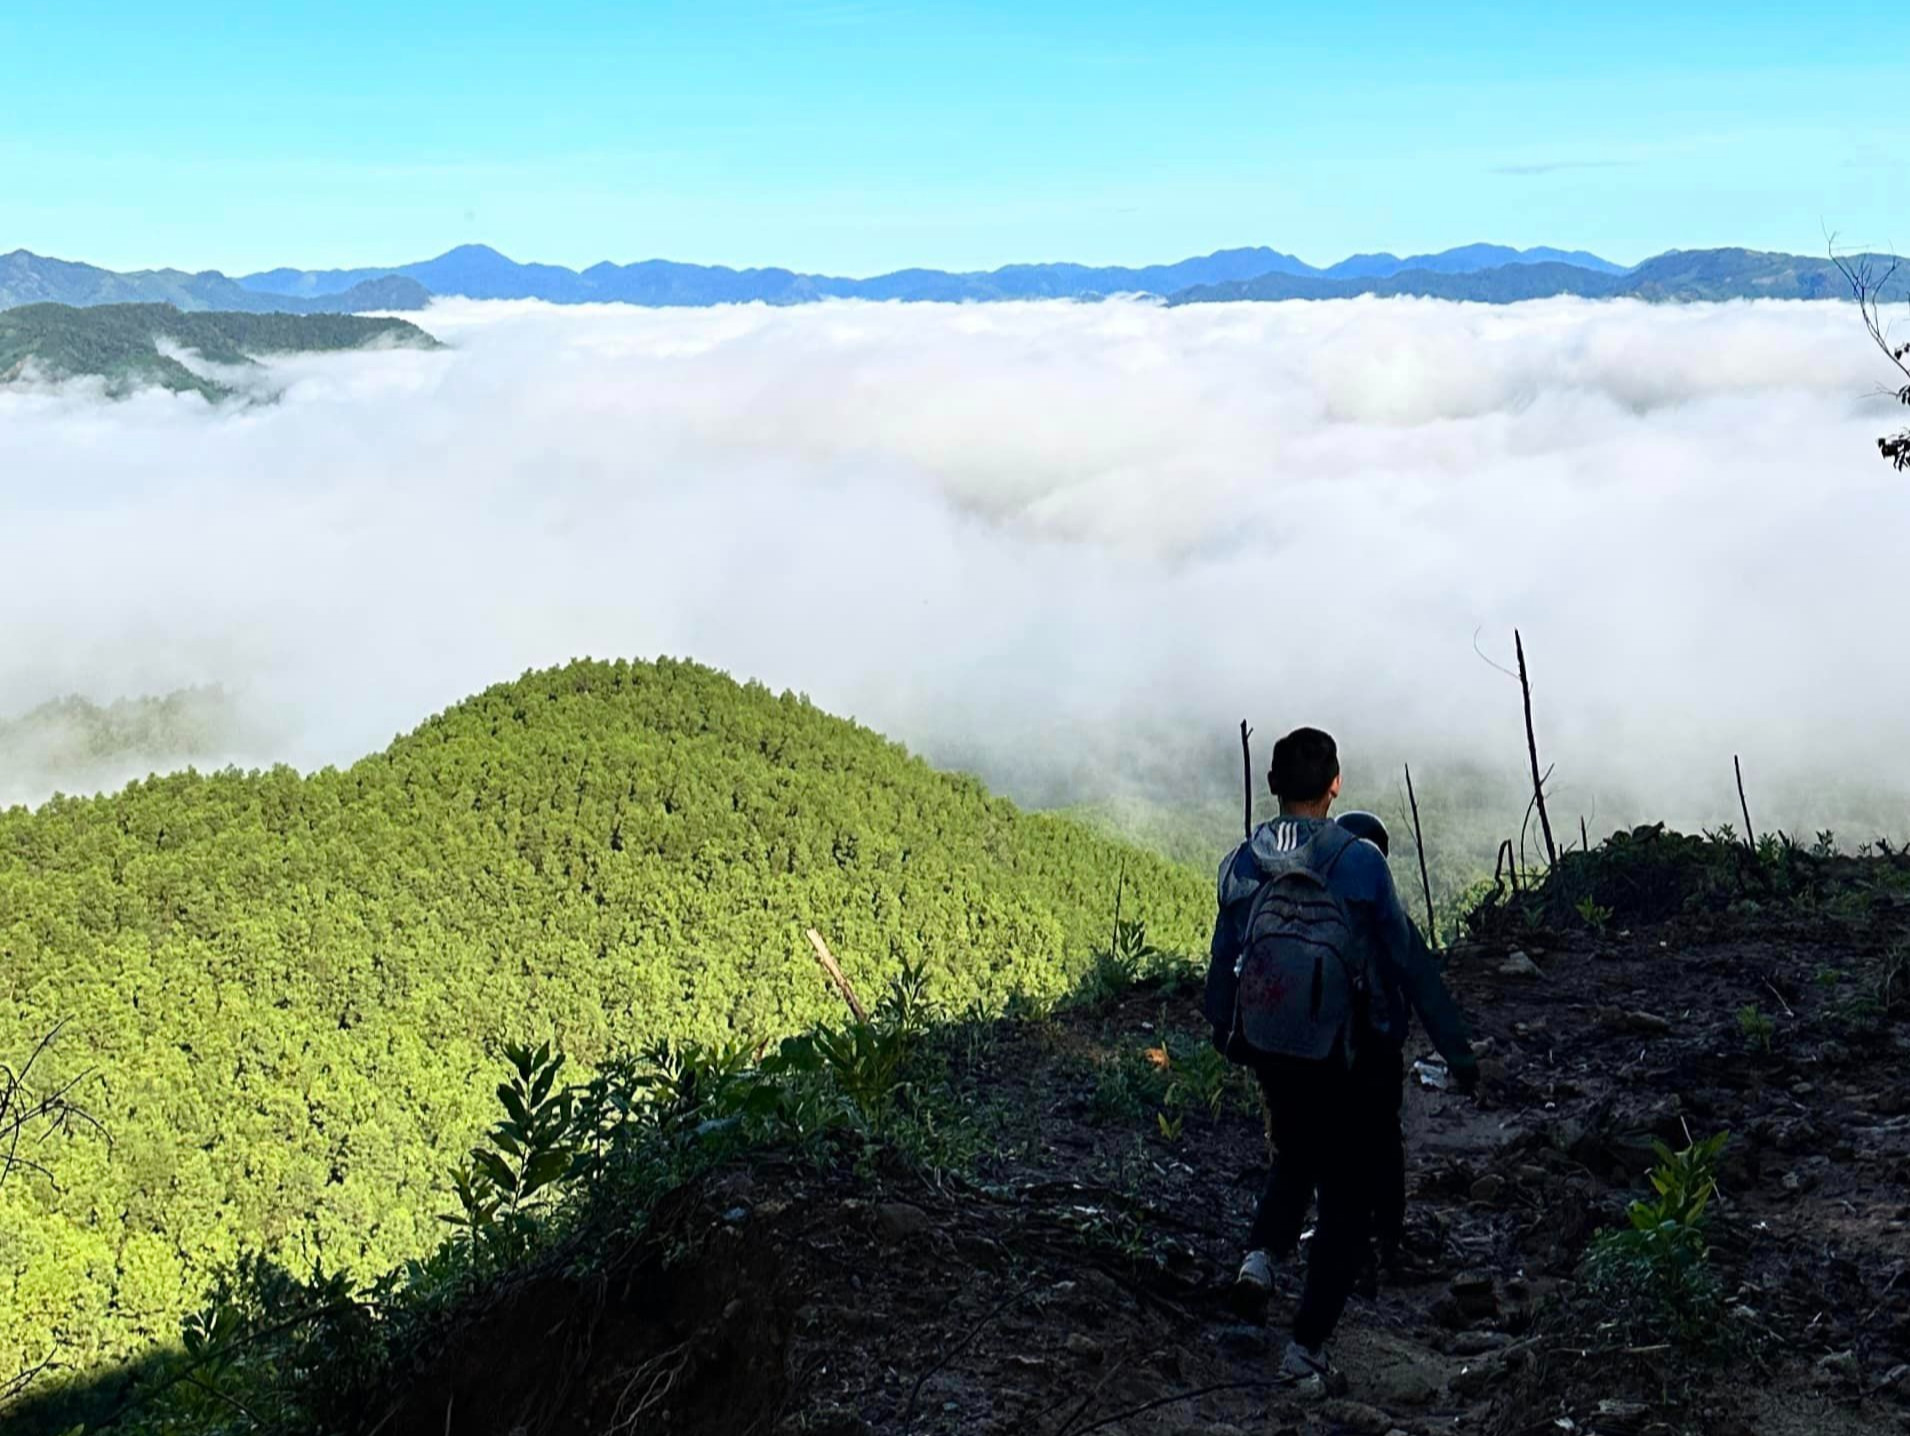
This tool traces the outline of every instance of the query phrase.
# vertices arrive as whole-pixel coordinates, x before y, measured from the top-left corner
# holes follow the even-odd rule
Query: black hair
[[[1274,746],[1269,773],[1269,784],[1274,796],[1287,803],[1310,803],[1323,799],[1340,772],[1336,743],[1330,735],[1318,729],[1303,727],[1294,730],[1278,740]]]
[[[1336,822],[1356,838],[1368,841],[1378,848],[1382,855],[1390,855],[1389,833],[1381,819],[1377,815],[1362,811],[1352,811],[1340,815]]]

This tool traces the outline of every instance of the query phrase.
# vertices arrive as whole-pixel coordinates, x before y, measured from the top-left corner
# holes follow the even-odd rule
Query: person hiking
[[[1341,787],[1337,747],[1328,733],[1300,727],[1276,742],[1267,780],[1281,812],[1222,862],[1204,1008],[1222,1052],[1253,1071],[1261,1088],[1274,1157],[1269,1182],[1258,1203],[1239,1280],[1243,1289],[1271,1292],[1274,1258],[1291,1255],[1299,1234],[1290,1194],[1318,1194],[1319,1219],[1281,1373],[1293,1379],[1328,1377],[1326,1346],[1353,1288],[1367,1243],[1372,1210],[1377,1126],[1355,1078],[1360,1049],[1404,1033],[1404,1004],[1415,1007],[1458,1073],[1476,1073],[1461,1022],[1435,966],[1418,955],[1383,854],[1327,817]]]
[[[1399,984],[1387,984],[1384,967],[1379,974],[1389,1010],[1389,1021],[1361,1051],[1355,1063],[1354,1081],[1376,1143],[1373,1150],[1371,1234],[1377,1247],[1377,1270],[1397,1277],[1401,1269],[1406,1207],[1406,1165],[1402,1113],[1405,1072],[1404,1049],[1413,1001]],[[1459,1090],[1469,1093],[1478,1083],[1478,1070],[1464,1022],[1442,982],[1424,990],[1424,998],[1442,1011],[1420,1018],[1430,1033],[1436,1022],[1447,1042],[1435,1041]],[[1356,838],[1374,845],[1383,857],[1390,857],[1390,837],[1384,822],[1375,814],[1356,810],[1341,815],[1336,821]],[[1440,963],[1410,918],[1407,925],[1416,963],[1438,970]],[[1361,1274],[1359,1289],[1378,1285],[1371,1267]],[[1302,1193],[1298,1204],[1303,1214],[1308,1194]]]

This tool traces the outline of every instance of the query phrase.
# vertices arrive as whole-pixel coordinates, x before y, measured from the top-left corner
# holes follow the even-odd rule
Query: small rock
[[[1346,1430],[1371,1436],[1384,1436],[1392,1427],[1392,1417],[1377,1408],[1350,1400],[1336,1399],[1324,1402],[1320,1415],[1327,1421]]]
[[[1514,1168],[1513,1175],[1521,1185],[1529,1186],[1544,1181],[1547,1174],[1544,1168],[1534,1165],[1522,1165]]]
[[[1910,1398],[1910,1362],[1894,1366],[1885,1374],[1880,1389],[1903,1398]]]
[[[1479,1356],[1499,1350],[1508,1345],[1511,1339],[1507,1334],[1500,1332],[1483,1331],[1461,1333],[1450,1342],[1451,1353],[1460,1356]]]
[[[1597,1422],[1594,1429],[1602,1431],[1609,1430],[1615,1433],[1638,1430],[1651,1408],[1644,1403],[1613,1398],[1600,1400],[1597,1410]]]
[[[725,1223],[732,1225],[740,1225],[748,1220],[751,1210],[745,1205],[738,1204],[724,1212],[722,1219]]]
[[[877,1235],[884,1243],[895,1244],[924,1235],[931,1229],[931,1221],[927,1213],[920,1208],[908,1203],[895,1202],[881,1204],[874,1210]]]
[[[873,1429],[867,1420],[854,1411],[836,1405],[828,1405],[808,1413],[805,1428],[817,1436],[869,1436]]]
[[[1809,1189],[1817,1185],[1817,1177],[1815,1173],[1799,1168],[1785,1173],[1781,1180],[1781,1186],[1785,1192],[1795,1194]]]
[[[1069,1353],[1083,1360],[1097,1363],[1103,1360],[1105,1355],[1104,1349],[1100,1343],[1082,1332],[1069,1333],[1064,1345]]]
[[[1501,1363],[1493,1360],[1481,1360],[1462,1367],[1448,1378],[1448,1385],[1453,1394],[1463,1399],[1469,1399],[1483,1393],[1487,1387],[1503,1375],[1505,1369]]]
[[[1798,1097],[1808,1096],[1815,1092],[1815,1085],[1807,1080],[1800,1079],[1789,1088],[1791,1095]]]
[[[1819,1380],[1827,1382],[1843,1381],[1855,1378],[1859,1372],[1859,1366],[1853,1349],[1825,1355],[1816,1364],[1816,1371]]]
[[[1415,1363],[1403,1361],[1373,1369],[1364,1381],[1364,1391],[1383,1407],[1427,1407],[1440,1396],[1441,1381],[1437,1372]]]
[[[1268,1330],[1260,1325],[1230,1324],[1219,1329],[1216,1340],[1222,1354],[1234,1360],[1249,1361],[1267,1358],[1271,1352]]]
[[[1471,1198],[1475,1201],[1486,1203],[1496,1202],[1502,1194],[1506,1185],[1504,1177],[1494,1174],[1486,1174],[1473,1183],[1470,1189]]]
[[[1543,972],[1527,954],[1520,950],[1514,950],[1497,967],[1498,974],[1506,977],[1529,978],[1538,978],[1543,976]]]
[[[1469,1319],[1475,1320],[1496,1315],[1499,1309],[1499,1301],[1495,1288],[1495,1278],[1489,1270],[1468,1270],[1453,1278],[1449,1287],[1450,1294],[1462,1313]]]

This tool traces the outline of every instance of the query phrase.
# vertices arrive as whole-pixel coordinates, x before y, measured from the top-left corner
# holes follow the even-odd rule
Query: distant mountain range
[[[1361,254],[1321,269],[1273,248],[1232,249],[1157,267],[1097,267],[1066,263],[1018,264],[980,273],[911,269],[863,279],[806,274],[779,268],[742,269],[652,260],[623,265],[601,263],[579,271],[556,265],[519,263],[482,244],[461,246],[433,259],[394,267],[327,270],[275,269],[232,279],[216,272],[145,271],[123,274],[18,251],[0,258],[0,308],[41,301],[86,305],[121,302],[164,302],[185,310],[344,312],[419,310],[435,295],[491,299],[535,299],[558,303],[615,302],[649,306],[697,306],[749,302],[789,305],[831,298],[949,302],[1057,298],[1093,299],[1119,293],[1146,293],[1181,303],[1405,294],[1500,304],[1556,295],[1627,296],[1656,301],[1845,297],[1845,283],[1829,260],[1735,249],[1671,251],[1628,269],[1586,252],[1476,244],[1425,255]]]
[[[22,249],[0,256],[0,310],[39,302],[87,306],[124,303],[168,303],[183,311],[326,313],[422,309],[430,301],[431,293],[413,279],[382,273],[329,294],[303,298],[254,291],[216,271],[190,272],[168,269],[120,273],[85,264],[42,257]]]
[[[1116,293],[1174,294],[1193,287],[1247,281],[1270,273],[1338,280],[1386,277],[1408,269],[1457,274],[1499,266],[1563,262],[1602,274],[1620,274],[1622,268],[1591,254],[1542,248],[1524,251],[1480,244],[1404,260],[1389,254],[1357,255],[1322,270],[1270,248],[1233,249],[1172,264],[1138,268],[1086,266],[1068,263],[1016,264],[981,273],[910,269],[865,279],[810,275],[779,268],[745,270],[653,260],[624,265],[602,263],[580,271],[544,264],[519,264],[485,245],[464,245],[432,260],[385,269],[303,270],[283,268],[245,276],[237,282],[254,292],[309,300],[343,293],[393,275],[416,280],[432,293],[479,298],[536,298],[558,303],[625,302],[646,305],[690,305],[758,301],[785,304],[838,296],[882,300],[989,300],[1103,296]]]
[[[1600,271],[1562,262],[1543,262],[1461,271],[1410,268],[1381,276],[1341,279],[1273,273],[1247,279],[1193,287],[1170,296],[1172,304],[1341,298],[1362,295],[1425,297],[1500,304],[1565,295],[1598,298],[1632,298],[1655,302],[1698,302],[1750,298],[1791,299],[1849,299],[1849,283],[1831,260],[1734,249],[1671,251],[1624,271]],[[1892,301],[1910,297],[1910,266],[1905,266],[1884,288],[1878,297]],[[1853,256],[1882,274],[1894,262],[1886,255]]]

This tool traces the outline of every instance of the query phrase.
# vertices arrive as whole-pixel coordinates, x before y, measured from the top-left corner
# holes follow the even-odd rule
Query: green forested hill
[[[219,688],[198,688],[99,705],[75,695],[47,702],[15,719],[0,718],[0,807],[17,800],[35,800],[55,787],[92,792],[128,775],[232,752],[245,727],[232,700]]]
[[[1145,915],[1156,941],[1191,948],[1205,939],[1208,879],[1119,847],[1059,818],[1022,814],[968,778],[936,772],[870,731],[692,664],[581,663],[487,690],[357,765],[302,777],[291,770],[152,778],[115,795],[0,813],[0,1055],[15,1056],[56,1020],[70,1021],[55,1054],[61,1071],[97,1070],[89,1100],[113,1142],[75,1138],[53,1153],[62,1190],[16,1176],[0,1192],[0,1376],[49,1354],[84,1367],[170,1337],[208,1269],[245,1242],[360,1270],[382,1267],[435,1241],[445,1170],[490,1114],[488,1049],[504,1038],[554,1035],[579,1060],[666,1036],[772,1036],[830,1008],[802,931],[824,931],[855,981],[873,986],[906,958],[927,960],[938,997],[954,1006],[1064,990],[1106,930],[1118,866],[1125,864],[1129,913]]]
[[[165,340],[214,364],[247,366],[259,355],[356,349],[378,342],[434,347],[436,340],[406,320],[333,314],[311,315],[183,312],[169,304],[113,304],[84,307],[47,303],[0,310],[0,384],[21,377],[31,367],[55,377],[104,377],[110,391],[121,392],[146,384],[216,399],[231,393],[229,387],[197,373],[175,357],[159,352],[158,341]]]

